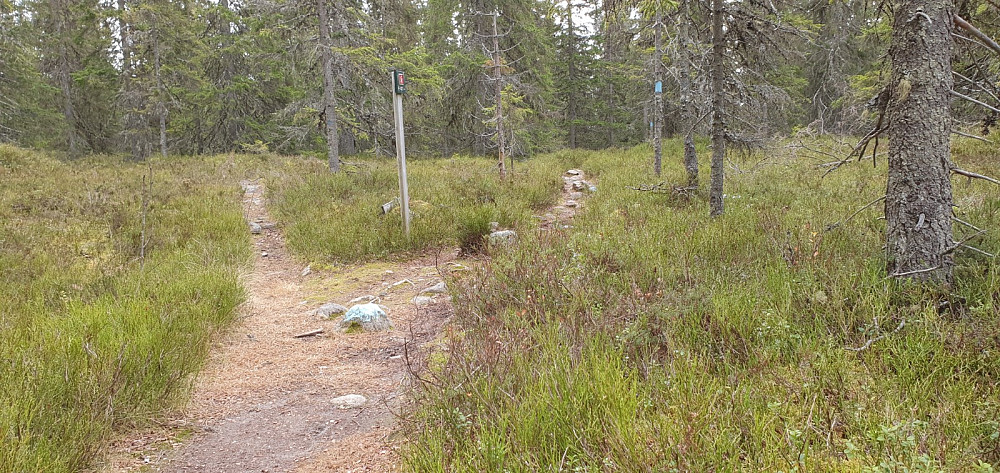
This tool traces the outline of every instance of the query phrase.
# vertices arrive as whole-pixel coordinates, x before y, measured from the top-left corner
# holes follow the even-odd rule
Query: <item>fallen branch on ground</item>
[[[826,227],[826,231],[830,231],[836,229],[844,223],[848,222],[863,211],[880,202],[885,200],[886,196],[883,196],[867,204],[858,210],[853,213],[848,217],[842,221],[831,224]]]
[[[872,344],[900,331],[904,327],[906,322],[905,316],[900,322],[898,326],[894,330],[890,332],[884,333],[874,338],[870,339],[860,347],[847,347],[844,349],[851,351],[859,352],[868,349]],[[876,330],[878,327],[878,323],[876,318],[875,320]]]
[[[296,335],[294,335],[294,338],[300,339],[315,336],[324,333],[325,329],[318,329]]]

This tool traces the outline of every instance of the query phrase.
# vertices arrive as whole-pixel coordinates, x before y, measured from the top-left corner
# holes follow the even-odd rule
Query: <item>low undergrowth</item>
[[[495,162],[489,159],[458,157],[447,159],[409,160],[408,167],[412,220],[410,240],[404,238],[399,207],[384,215],[380,207],[398,196],[396,160],[352,158],[358,160],[341,174],[331,174],[322,161],[272,157],[271,168],[264,170],[271,193],[271,210],[282,223],[289,246],[299,256],[310,261],[328,263],[351,262],[376,258],[389,258],[430,248],[457,245],[474,251],[484,234],[489,232],[489,222],[497,222],[502,228],[529,229],[537,225],[536,215],[555,202],[561,188],[562,164],[557,160],[534,160],[516,164],[506,183],[499,181]]]
[[[185,393],[192,373],[202,365],[211,335],[231,321],[244,293],[238,277],[250,259],[250,245],[237,197],[237,179],[227,173],[235,168],[220,158],[153,160],[152,185],[143,193],[149,167],[100,156],[67,164],[38,153],[0,146],[0,270],[3,280],[0,291],[0,439],[0,472],[77,472],[89,464],[116,429],[150,421]],[[144,230],[140,212],[146,199],[148,211]]]
[[[541,158],[578,166],[599,179],[601,185],[565,236],[527,235],[514,249],[493,251],[490,260],[472,274],[453,281],[457,328],[444,358],[428,373],[411,420],[404,456],[406,471],[459,471],[865,471],[993,471],[1000,461],[1000,274],[994,258],[971,252],[960,253],[955,286],[944,294],[884,279],[883,226],[878,206],[830,228],[885,192],[885,165],[850,163],[825,178],[817,162],[784,149],[750,156],[732,155],[728,163],[726,215],[710,220],[704,192],[691,196],[634,191],[627,187],[658,182],[649,174],[649,149],[570,154]],[[1000,251],[1000,191],[981,181],[955,180],[956,215],[988,231],[973,243],[993,255]],[[995,176],[1000,174],[994,148],[974,141],[957,142],[955,160],[967,169]],[[679,142],[668,143],[664,180],[679,184],[684,182]],[[971,233],[956,226],[956,239]]]

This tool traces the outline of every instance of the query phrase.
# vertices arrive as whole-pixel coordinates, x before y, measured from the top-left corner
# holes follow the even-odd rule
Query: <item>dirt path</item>
[[[595,184],[586,180],[583,171],[578,169],[569,169],[563,176],[563,187],[559,202],[548,210],[541,218],[540,228],[544,230],[555,230],[567,228],[578,211],[589,193],[596,191]]]
[[[398,472],[398,438],[393,437],[410,379],[404,353],[420,358],[454,312],[447,294],[434,295],[431,303],[417,307],[412,300],[420,291],[441,282],[440,269],[456,265],[457,253],[429,255],[404,263],[376,263],[352,266],[335,272],[308,272],[288,254],[282,234],[269,217],[260,183],[243,181],[246,220],[260,232],[253,237],[257,254],[252,272],[245,279],[249,299],[241,309],[241,319],[215,347],[196,383],[188,406],[162,427],[133,434],[114,445],[102,473],[136,471],[229,473],[258,472]],[[387,306],[394,327],[389,332],[345,334],[336,331],[337,320],[325,320],[314,313],[322,303],[334,302],[347,306],[352,299],[367,295],[377,296],[380,304]],[[559,202],[540,218],[542,230],[567,229],[590,188],[581,171],[571,170],[563,176],[564,186]],[[337,404],[338,397],[360,394],[367,401],[354,408]],[[294,336],[320,329],[324,333],[300,339]]]
[[[263,226],[254,238],[257,255],[252,273],[247,276],[248,300],[241,311],[241,319],[214,349],[206,367],[199,376],[188,407],[162,431],[148,432],[123,440],[109,462],[109,471],[210,472],[396,472],[398,447],[391,437],[410,377],[403,357],[406,344],[411,354],[436,337],[453,311],[446,294],[436,295],[433,302],[419,309],[410,301],[421,290],[442,281],[435,263],[446,266],[456,258],[455,254],[425,256],[403,264],[378,263],[350,267],[336,273],[316,272],[307,275],[286,251],[284,239],[267,214],[260,184],[244,181],[247,220]],[[315,307],[329,301],[349,306],[350,299],[366,295],[380,296],[380,303],[388,307],[393,330],[376,333],[344,334],[336,331],[337,320],[325,320],[314,314]],[[360,407],[340,407],[334,399],[347,395],[361,395],[367,400]],[[296,339],[295,335],[324,328],[320,335]]]

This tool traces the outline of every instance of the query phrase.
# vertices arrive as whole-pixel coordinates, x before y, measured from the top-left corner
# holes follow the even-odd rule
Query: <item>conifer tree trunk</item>
[[[905,0],[896,5],[890,55],[892,63],[892,77],[889,110],[889,171],[885,204],[887,267],[888,274],[921,280],[948,283],[952,280],[953,259],[952,204],[950,145],[950,92],[953,83],[951,64],[953,45],[952,37],[954,5],[951,0]]]
[[[55,31],[59,46],[59,55],[56,73],[59,86],[63,99],[63,110],[64,119],[67,125],[67,138],[70,156],[77,156],[76,117],[72,96],[72,81],[68,47],[66,43],[68,39],[66,30],[69,26],[68,21],[70,14],[67,3],[62,0],[53,0],[50,5],[55,21]]]
[[[161,73],[161,46],[158,35],[158,31],[154,31],[153,36],[154,68],[154,72],[157,89],[157,112],[159,124],[159,136],[160,152],[163,157],[167,157],[167,144],[166,121],[167,116],[166,97],[166,93]],[[153,28],[159,28],[155,24]]]
[[[698,161],[694,143],[694,129],[697,118],[692,94],[691,73],[692,66],[691,49],[691,40],[688,22],[691,20],[689,4],[689,0],[682,0],[682,12],[683,16],[680,21],[679,36],[680,47],[679,54],[680,69],[679,76],[681,100],[681,121],[685,131],[684,144],[684,165],[688,175],[688,187],[697,187],[699,174]]]
[[[725,46],[725,34],[723,30],[723,11],[722,0],[712,0],[712,52],[711,65],[713,118],[712,123],[712,148],[710,195],[710,215],[714,217],[722,215],[724,208],[723,196],[724,182],[724,161],[726,153],[726,144],[724,114],[723,108],[724,104],[725,66],[724,62]]]
[[[331,172],[340,172],[339,144],[337,124],[336,99],[334,92],[334,81],[332,52],[330,42],[329,19],[327,11],[327,0],[317,0],[317,11],[319,19],[319,36],[323,77],[323,113],[328,154],[328,162]]]
[[[654,118],[653,142],[654,150],[654,171],[657,176],[661,175],[662,161],[662,138],[663,116],[662,80],[663,74],[662,65],[662,55],[663,51],[662,38],[662,18],[658,11],[655,17],[654,34],[654,55],[653,59],[654,73],[655,78],[654,83],[659,84],[660,88],[654,91],[654,108],[653,112]]]

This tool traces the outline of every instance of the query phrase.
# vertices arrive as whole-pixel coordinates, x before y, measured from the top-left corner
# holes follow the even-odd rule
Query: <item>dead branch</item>
[[[952,133],[960,136],[978,140],[993,144],[994,142],[988,139],[983,137],[962,132],[954,130],[952,130]]]
[[[985,231],[979,231],[965,238],[960,241],[956,242],[942,253],[942,256],[953,252],[957,249],[965,245],[969,241],[982,235],[985,234]]]
[[[627,189],[644,192],[649,192],[659,194],[681,194],[686,195],[694,191],[698,190],[698,186],[682,187],[676,187],[667,185],[666,182],[662,182],[654,185],[646,184],[642,184],[638,186],[626,186]]]
[[[992,50],[998,54],[1000,54],[1000,44],[956,14],[952,16],[955,25],[965,30],[981,41]]]
[[[845,348],[846,350],[858,352],[868,349],[873,344],[887,337],[900,331],[904,327],[906,322],[905,316],[900,322],[898,326],[893,331],[884,333],[874,338],[870,339],[864,344],[861,346],[856,348],[850,347]],[[877,318],[875,324],[878,328]]]
[[[979,253],[983,255],[991,258],[995,258],[997,256],[993,254],[967,244],[959,244],[960,247],[966,249],[970,250],[974,252]]]
[[[909,271],[901,273],[894,273],[887,276],[882,281],[892,278],[909,276],[931,272],[941,269],[940,265],[932,267],[918,270]],[[946,254],[953,250],[947,250],[943,253]]]
[[[953,220],[970,228],[978,232],[984,232],[986,231],[968,222],[953,216],[952,219]]]
[[[995,184],[1000,185],[1000,180],[991,177],[976,173],[957,168],[953,168],[952,172],[971,178],[981,179]]]
[[[986,108],[992,111],[1000,113],[1000,109],[997,108],[986,103],[966,95],[960,93],[952,89],[949,91],[951,95],[971,102]]]
[[[298,339],[310,337],[315,336],[321,334],[326,330],[322,329],[317,329],[311,331],[295,335],[293,337]]]
[[[827,226],[825,231],[830,231],[835,229],[839,227],[844,223],[849,221],[862,212],[876,204],[885,200],[887,196],[883,196],[867,204],[850,215],[850,216],[843,220]]]

